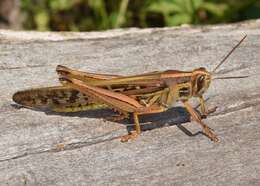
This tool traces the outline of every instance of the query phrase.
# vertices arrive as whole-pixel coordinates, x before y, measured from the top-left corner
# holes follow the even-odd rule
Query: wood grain
[[[152,29],[135,29],[85,33],[51,33],[0,31],[0,91],[0,185],[260,185],[260,129],[259,125],[260,117],[260,52],[260,20],[230,25]],[[251,75],[248,79],[220,80],[214,81],[206,95],[208,99],[207,104],[210,107],[218,106],[218,110],[204,121],[220,136],[220,143],[213,143],[201,133],[201,127],[193,121],[189,122],[189,116],[185,110],[179,106],[164,113],[145,116],[141,118],[143,133],[137,140],[127,143],[121,143],[117,137],[126,133],[128,121],[118,122],[103,121],[103,117],[109,115],[110,111],[87,112],[68,114],[60,114],[38,111],[19,107],[12,102],[12,94],[16,91],[33,87],[49,86],[58,84],[55,68],[58,64],[65,65],[72,68],[93,72],[128,75],[168,69],[189,70],[202,66],[212,70],[226,53],[245,35],[249,36],[221,68],[219,72],[224,75]],[[193,106],[197,104],[196,100],[192,100]]]

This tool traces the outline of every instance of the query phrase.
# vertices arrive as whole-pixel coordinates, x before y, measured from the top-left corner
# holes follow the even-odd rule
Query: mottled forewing
[[[26,107],[33,108],[56,111],[57,112],[75,112],[89,110],[104,108],[108,107],[104,104],[100,104],[96,103],[87,96],[80,92],[71,88],[64,86],[56,86],[54,87],[48,87],[32,89],[20,91],[16,92],[13,96],[13,100],[17,103],[21,105]]]

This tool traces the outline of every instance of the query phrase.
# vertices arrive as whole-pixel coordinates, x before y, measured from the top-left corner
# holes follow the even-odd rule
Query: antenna
[[[224,58],[215,68],[212,72],[215,72],[226,60],[234,51],[244,40],[247,36],[246,34],[239,42],[240,43],[236,44],[235,48],[234,46],[233,48]]]
[[[238,79],[250,77],[251,76],[226,76],[222,77],[217,77],[213,78],[213,80],[220,79]]]

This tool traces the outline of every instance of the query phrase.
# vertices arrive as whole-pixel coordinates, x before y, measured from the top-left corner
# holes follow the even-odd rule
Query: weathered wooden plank
[[[259,126],[260,96],[259,70],[260,70],[259,54],[260,42],[260,20],[237,24],[231,25],[185,28],[146,29],[142,30],[135,29],[103,32],[85,33],[47,33],[0,31],[0,85],[1,91],[0,104],[0,185],[149,185],[260,185],[260,130]],[[158,70],[172,69],[189,70],[202,66],[212,69],[231,48],[242,38],[244,34],[248,34],[248,38],[244,42],[228,60],[220,72],[226,75],[252,75],[247,79],[221,80],[213,82],[207,94],[209,107],[219,106],[216,112],[204,121],[218,133],[221,141],[217,144],[213,143],[200,133],[201,129],[195,122],[189,122],[189,115],[180,106],[165,113],[142,117],[143,129],[148,129],[135,141],[123,144],[116,138],[126,132],[127,121],[122,123],[103,121],[102,117],[110,113],[106,111],[65,114],[46,113],[14,106],[11,97],[15,91],[28,88],[54,85],[58,84],[55,68],[58,63],[74,68],[94,72],[129,74],[135,74]],[[193,100],[195,106],[197,101]]]

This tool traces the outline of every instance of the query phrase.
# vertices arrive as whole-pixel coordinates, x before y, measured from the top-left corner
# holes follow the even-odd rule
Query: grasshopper
[[[208,71],[203,67],[195,69],[191,71],[180,71],[176,70],[158,71],[139,75],[125,76],[106,74],[89,73],[71,69],[64,66],[58,65],[56,69],[59,76],[59,80],[62,85],[58,86],[32,89],[16,92],[13,96],[13,100],[17,103],[26,107],[37,108],[47,108],[56,112],[74,112],[105,108],[111,108],[120,113],[111,117],[114,121],[129,118],[129,114],[133,115],[135,130],[121,137],[121,141],[125,142],[131,139],[135,139],[141,132],[139,121],[139,115],[158,113],[165,111],[170,108],[172,108],[177,101],[181,102],[194,120],[202,126],[203,132],[214,142],[220,141],[217,136],[202,120],[201,114],[207,116],[216,110],[216,108],[211,109],[207,109],[205,105],[205,100],[203,95],[209,87],[212,80],[219,79],[244,78],[249,76],[225,77],[221,77],[217,76],[216,70],[222,65],[231,54],[243,41],[246,37],[246,34],[214,69],[212,72]],[[194,110],[187,100],[193,97],[198,98],[200,105],[201,115]]]

